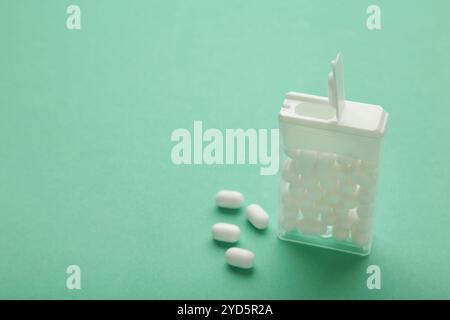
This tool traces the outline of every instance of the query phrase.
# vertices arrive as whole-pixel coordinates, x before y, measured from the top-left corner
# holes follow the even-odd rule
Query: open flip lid
[[[328,98],[293,92],[288,93],[279,114],[280,120],[320,129],[321,129],[371,137],[383,137],[388,116],[383,108],[377,105],[366,104],[345,100],[344,88],[342,55],[338,54],[336,58],[331,62],[332,66],[332,70],[328,76]]]

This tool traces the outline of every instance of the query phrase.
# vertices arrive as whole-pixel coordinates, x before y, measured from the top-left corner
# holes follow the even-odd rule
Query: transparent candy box
[[[362,255],[369,255],[371,248],[379,166],[382,154],[383,141],[388,115],[380,106],[354,102],[345,100],[343,85],[343,68],[341,56],[332,61],[332,71],[328,77],[328,98],[291,92],[287,94],[279,114],[279,124],[281,140],[281,176],[278,236],[282,239]]]

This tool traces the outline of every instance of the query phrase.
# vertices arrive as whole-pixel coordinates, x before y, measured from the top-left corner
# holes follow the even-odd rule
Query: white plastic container
[[[343,68],[341,54],[332,61],[332,71],[328,77],[328,98],[292,92],[287,94],[279,114],[279,125],[281,136],[281,182],[279,220],[279,237],[284,240],[297,242],[362,255],[368,255],[371,249],[374,212],[379,165],[381,160],[383,141],[388,115],[380,106],[354,102],[345,100],[343,85]]]

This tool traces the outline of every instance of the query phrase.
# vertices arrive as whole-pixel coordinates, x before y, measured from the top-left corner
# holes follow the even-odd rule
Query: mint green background
[[[375,1],[382,9],[382,31],[369,31],[366,27],[366,8],[373,1],[219,1],[215,0],[187,1],[18,1],[0,1],[0,298],[284,298],[295,299],[318,298],[450,298],[449,171],[450,83],[449,53],[450,5],[445,1]],[[203,120],[205,128],[277,128],[277,113],[287,90],[325,95],[329,61],[341,50],[345,58],[347,98],[381,105],[390,113],[380,180],[375,240],[372,254],[366,258],[282,242],[275,237],[278,176],[260,177],[258,166],[176,166],[171,163],[171,132],[180,126],[192,130],[193,120]],[[224,264],[224,247],[211,241],[210,226],[217,221],[231,221],[242,225],[241,246],[251,248],[258,256],[253,273],[239,272]],[[241,189],[248,201],[261,203],[271,215],[271,227],[265,232],[256,232],[246,221],[243,213],[219,212],[214,205],[214,194],[221,188]],[[82,6],[82,31],[70,31],[65,28],[66,8],[71,2]],[[66,266],[76,264],[82,268],[82,291],[70,291],[65,288]],[[366,287],[366,267],[374,263],[382,267],[382,291],[369,291]]]

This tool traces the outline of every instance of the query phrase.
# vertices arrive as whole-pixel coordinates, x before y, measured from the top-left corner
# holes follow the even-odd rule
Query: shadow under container
[[[382,156],[383,139],[388,115],[380,106],[347,101],[338,110],[331,104],[329,98],[291,92],[287,94],[279,114],[279,122],[281,145],[281,178],[278,234],[280,239],[362,255],[368,255],[371,249],[379,164]]]

